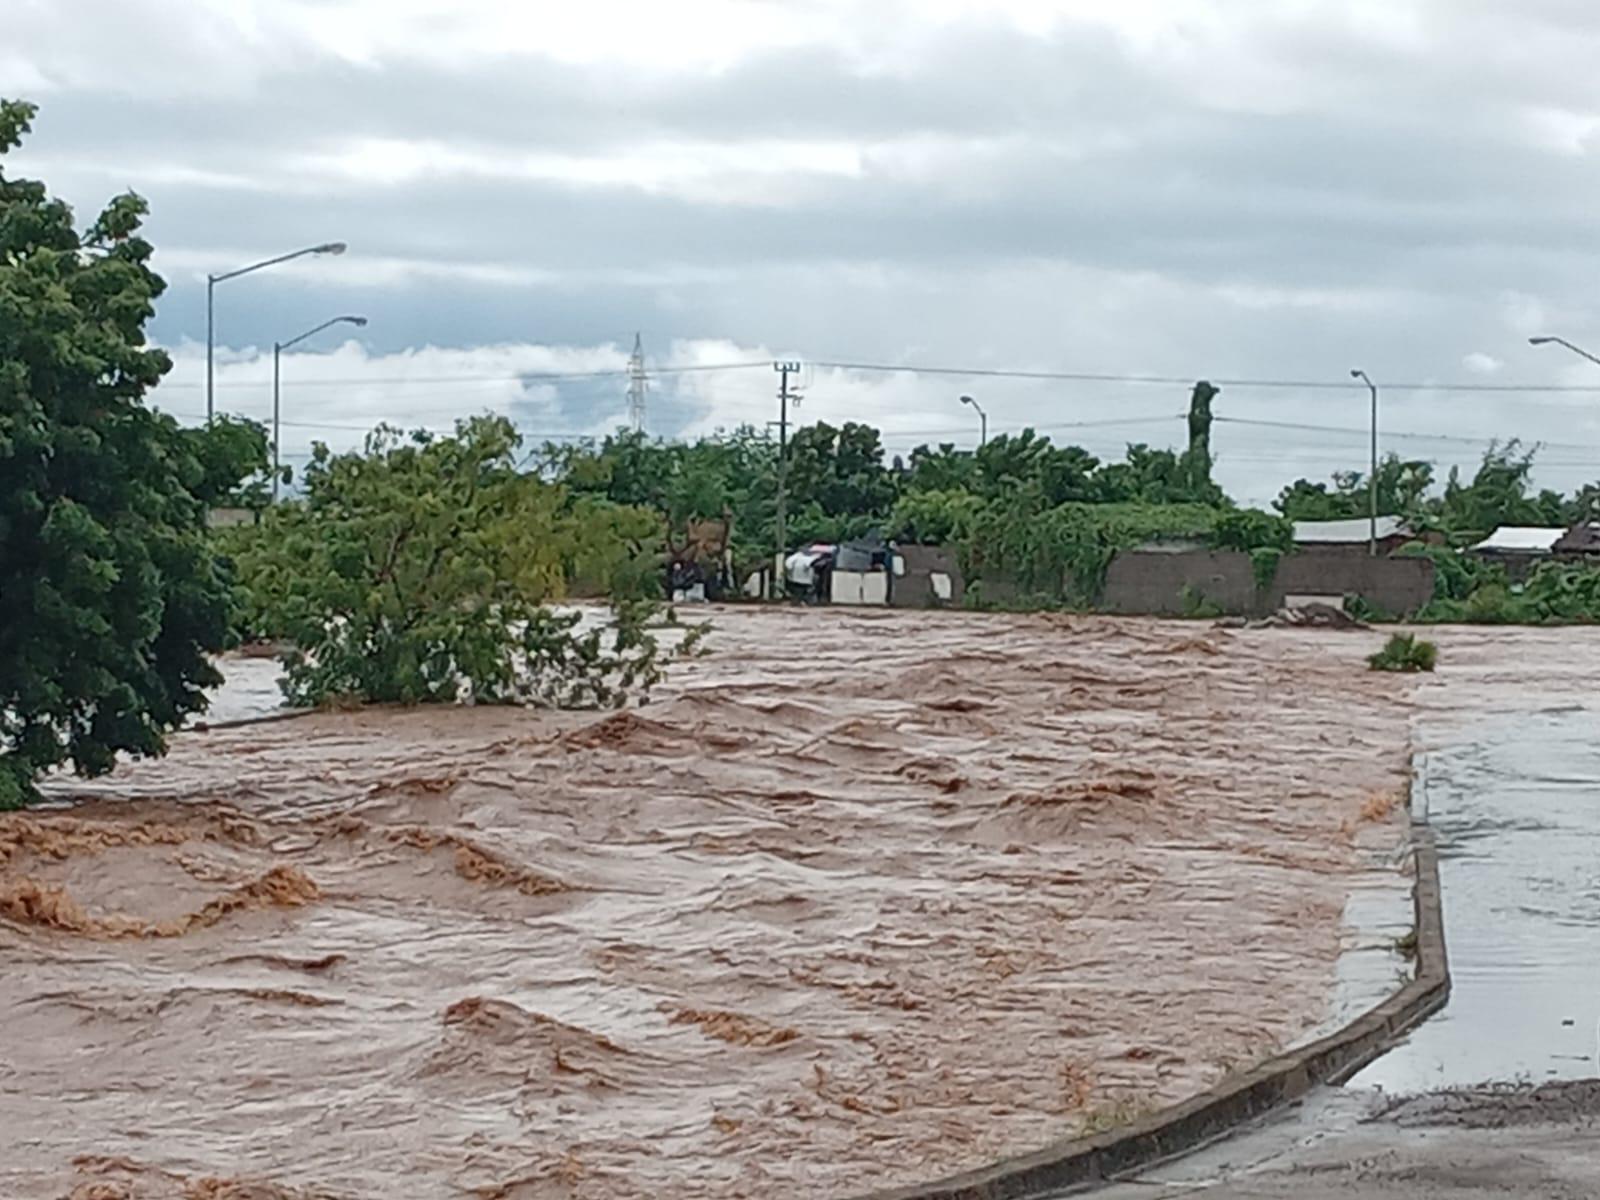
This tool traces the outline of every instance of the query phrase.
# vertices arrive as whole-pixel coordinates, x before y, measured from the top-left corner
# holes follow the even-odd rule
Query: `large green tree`
[[[789,444],[786,482],[791,510],[797,514],[810,513],[834,524],[831,536],[845,536],[859,531],[848,518],[874,519],[885,516],[896,498],[895,479],[883,462],[884,453],[878,429],[855,421],[836,427],[820,422],[797,429]],[[803,515],[793,524],[802,529],[806,522]]]
[[[769,553],[775,512],[777,446],[748,426],[685,443],[656,440],[636,431],[619,431],[600,442],[544,447],[541,455],[548,475],[564,484],[574,495],[652,510],[661,517],[665,545],[685,546],[695,521],[728,521],[736,562],[747,565],[762,560]]]
[[[656,679],[654,644],[639,633],[639,612],[625,611],[615,630],[580,630],[579,613],[552,613],[545,602],[561,598],[569,579],[610,574],[615,595],[620,574],[642,557],[656,567],[648,541],[659,528],[649,511],[588,496],[573,500],[563,487],[518,470],[518,437],[505,418],[482,417],[460,422],[453,437],[377,429],[362,450],[336,455],[318,444],[304,476],[305,499],[272,508],[261,525],[243,533],[236,545],[240,570],[265,629],[290,639],[285,690],[294,703],[317,704],[336,701],[526,703],[571,707],[619,703]]]
[[[1318,521],[1365,517],[1370,513],[1367,472],[1351,470],[1335,472],[1331,485],[1301,478],[1284,488],[1274,506],[1290,521]],[[1407,460],[1391,453],[1380,460],[1376,477],[1376,496],[1379,515],[1405,516],[1415,522],[1422,522],[1433,477],[1433,464],[1422,460]]]
[[[1514,439],[1503,444],[1489,445],[1470,483],[1462,483],[1458,469],[1451,470],[1441,499],[1434,508],[1436,523],[1460,542],[1487,536],[1502,525],[1553,526],[1565,524],[1570,510],[1560,493],[1545,489],[1530,496],[1535,447],[1526,447]]]
[[[80,235],[70,209],[36,181],[12,178],[0,169],[0,807],[30,800],[38,773],[67,761],[85,775],[108,771],[119,751],[154,755],[164,750],[164,734],[205,704],[204,689],[221,681],[206,657],[227,638],[229,586],[204,536],[206,471],[197,454],[203,444],[143,404],[144,393],[171,367],[166,354],[147,346],[143,328],[164,285],[148,266],[152,248],[138,233],[147,206],[134,194],[120,196]],[[20,144],[35,110],[21,102],[0,101],[0,155]]]
[[[271,498],[270,443],[265,426],[247,418],[219,414],[209,425],[184,429],[184,434],[201,469],[201,476],[193,489],[198,498],[210,507],[241,507],[259,511],[267,506]]]

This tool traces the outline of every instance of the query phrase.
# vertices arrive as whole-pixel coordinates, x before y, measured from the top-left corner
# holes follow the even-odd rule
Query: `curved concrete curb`
[[[1340,1030],[1303,1047],[1280,1054],[1180,1104],[1113,1131],[1064,1141],[1036,1152],[938,1182],[872,1193],[864,1200],[1032,1200],[1065,1190],[1100,1183],[1196,1148],[1322,1084],[1343,1082],[1389,1048],[1403,1035],[1445,1004],[1450,991],[1436,850],[1432,833],[1425,825],[1412,824],[1416,950],[1416,977],[1392,996]]]

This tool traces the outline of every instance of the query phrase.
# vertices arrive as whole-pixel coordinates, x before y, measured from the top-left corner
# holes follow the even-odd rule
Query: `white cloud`
[[[604,186],[677,196],[706,203],[749,202],[780,202],[797,177],[819,175],[849,178],[862,174],[861,149],[853,144],[786,139],[737,142],[651,142],[596,154],[507,152],[496,148],[451,146],[437,141],[363,139],[302,156],[286,164],[295,178],[348,183],[394,185],[431,177],[536,181],[587,186]]]
[[[198,411],[195,341],[204,331],[204,274],[331,237],[349,239],[350,255],[268,271],[218,292],[224,342],[261,341],[341,309],[372,317],[361,343],[289,359],[286,404],[351,439],[375,419],[444,421],[481,401],[567,433],[603,429],[623,414],[620,383],[522,386],[527,363],[616,360],[638,327],[664,363],[745,354],[1165,376],[1342,382],[1357,363],[1386,384],[1383,424],[1401,449],[1469,463],[1489,436],[1550,440],[1549,476],[1587,469],[1591,396],[1408,391],[1391,385],[1424,380],[1589,385],[1589,365],[1524,340],[1600,328],[1592,287],[1600,107],[1591,85],[1600,13],[1566,0],[1123,0],[685,0],[677,4],[398,0],[10,0],[0,77],[45,101],[35,137],[5,169],[41,174],[85,213],[127,185],[149,194],[158,268],[170,279],[155,331],[180,347],[180,375],[160,393],[175,410]],[[881,421],[893,448],[976,433],[954,396],[981,387],[994,432],[1034,423],[1113,455],[1124,440],[1181,441],[1183,388],[856,374],[814,369],[800,417]],[[1219,412],[1321,429],[1233,425],[1218,436],[1224,477],[1250,499],[1272,498],[1288,472],[1320,474],[1363,457],[1361,398],[1335,390],[1226,387]],[[690,432],[773,417],[772,380],[755,371],[662,377],[652,403],[665,428]],[[264,411],[266,361],[258,352],[224,350],[224,395]]]

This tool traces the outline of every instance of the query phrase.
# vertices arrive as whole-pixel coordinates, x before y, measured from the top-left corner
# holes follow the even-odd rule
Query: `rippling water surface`
[[[59,809],[0,818],[0,991],[7,1045],[0,1073],[0,1195],[134,1197],[229,1194],[206,1180],[251,1179],[251,1196],[828,1197],[940,1176],[1180,1098],[1316,1029],[1330,1018],[1349,913],[1396,882],[1411,683],[1362,669],[1377,635],[1215,630],[1194,625],[943,614],[774,610],[715,613],[710,657],[684,662],[649,707],[604,716],[467,709],[330,715],[178,735],[166,761],[131,764],[106,781],[54,783]],[[245,714],[264,694],[261,667],[245,666],[215,717]]]

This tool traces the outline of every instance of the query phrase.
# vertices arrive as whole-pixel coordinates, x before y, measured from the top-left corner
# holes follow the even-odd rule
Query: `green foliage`
[[[787,521],[788,542],[792,547],[811,542],[835,543],[861,537],[881,528],[885,519],[877,513],[828,513],[817,503],[809,503],[796,510],[791,508]]]
[[[908,492],[897,502],[888,520],[889,535],[903,543],[934,545],[958,542],[966,536],[981,508],[981,501],[968,491],[959,490]]]
[[[1491,583],[1476,588],[1459,608],[1459,619],[1467,623],[1504,624],[1525,620],[1528,615],[1528,611],[1518,596],[1514,596],[1509,586],[1501,583]]]
[[[1225,610],[1221,604],[1207,597],[1201,589],[1186,583],[1181,590],[1180,595],[1183,616],[1188,619],[1216,619],[1225,615]]]
[[[265,427],[256,421],[219,414],[210,425],[183,429],[183,435],[201,469],[201,476],[191,490],[207,507],[238,507],[260,510],[269,503],[271,494],[270,443]]]
[[[1203,473],[1191,457],[1181,456],[1167,449],[1153,449],[1141,443],[1128,446],[1123,462],[1103,465],[1096,475],[1097,491],[1102,502],[1119,503],[1140,502],[1152,505],[1196,504],[1217,507],[1227,503],[1227,498],[1220,487],[1210,480],[1208,465]]]
[[[1202,380],[1191,394],[1188,447],[1181,453],[1134,444],[1119,461],[1103,462],[1078,446],[1058,446],[1032,429],[997,435],[976,451],[924,444],[886,470],[878,433],[865,425],[813,426],[796,430],[790,449],[788,531],[790,544],[844,541],[876,530],[900,542],[953,545],[966,573],[972,606],[1038,607],[1087,607],[1097,602],[1113,555],[1148,540],[1201,539],[1213,547],[1249,552],[1258,590],[1270,588],[1284,553],[1293,552],[1293,521],[1364,517],[1368,511],[1367,475],[1359,471],[1338,472],[1329,484],[1298,480],[1279,495],[1276,514],[1235,508],[1210,478],[1214,388]],[[738,573],[764,561],[775,544],[776,450],[771,440],[746,429],[681,447],[622,433],[595,448],[546,448],[551,473],[575,494],[660,513],[670,542],[688,519],[730,517]],[[1478,538],[1498,524],[1560,524],[1600,513],[1600,483],[1567,498],[1530,489],[1532,453],[1514,442],[1490,447],[1469,483],[1454,473],[1438,493],[1431,464],[1390,455],[1377,466],[1376,489],[1380,514],[1402,515],[1418,531],[1441,532],[1456,546]],[[1443,547],[1415,545],[1404,551],[1434,560],[1437,595],[1420,617],[1438,620],[1588,620],[1567,589],[1528,603],[1499,567]],[[571,568],[598,591],[605,572]]]
[[[704,621],[687,627],[676,649],[677,657],[684,658],[702,656],[709,652],[703,644],[712,629],[711,621]]]
[[[1102,589],[1105,572],[1116,552],[1158,538],[1204,537],[1214,529],[1218,511],[1202,505],[1093,504],[1071,503],[1040,509],[1037,491],[1022,491],[1007,499],[987,505],[974,519],[967,542],[961,547],[964,569],[969,579],[1000,578],[1013,582],[1020,591],[1074,604],[1093,604]]]
[[[1383,649],[1367,658],[1371,670],[1398,672],[1432,672],[1435,668],[1437,657],[1437,647],[1435,643],[1417,639],[1415,635],[1407,633],[1397,633],[1392,635]]]
[[[688,545],[693,522],[725,521],[732,527],[727,531],[736,566],[750,567],[770,553],[776,490],[776,446],[747,427],[687,444],[653,441],[638,432],[621,432],[605,439],[599,446],[546,446],[542,452],[547,472],[575,495],[658,514],[655,534],[642,541],[651,552]]]
[[[1197,493],[1211,485],[1211,471],[1213,463],[1210,448],[1210,432],[1213,421],[1212,402],[1221,391],[1209,382],[1201,380],[1193,388],[1188,418],[1189,444],[1182,458],[1186,481]]]
[[[1522,585],[1510,585],[1499,568],[1485,569],[1479,582],[1462,598],[1437,598],[1419,614],[1417,620],[1438,623],[1516,624],[1586,624],[1600,622],[1600,568],[1587,564],[1549,562],[1538,565]]]
[[[869,517],[886,513],[896,498],[895,481],[883,465],[883,451],[878,430],[865,424],[847,422],[837,429],[823,422],[798,429],[789,443],[786,487],[792,507],[802,511],[812,506],[826,518]]]
[[[1589,623],[1600,621],[1600,570],[1590,565],[1549,562],[1538,566],[1525,583],[1518,598],[1526,619],[1542,623]]]
[[[662,535],[660,519],[643,507],[611,503],[592,496],[568,497],[551,531],[561,535],[555,544],[560,553],[565,592],[570,595],[631,600],[658,600],[662,598],[661,560],[657,550]]]
[[[1360,594],[1352,593],[1343,598],[1343,610],[1356,621],[1369,624],[1377,624],[1392,623],[1395,619],[1394,615],[1373,605],[1370,601]]]
[[[552,613],[543,603],[560,595],[575,562],[603,562],[614,568],[615,530],[597,522],[594,502],[569,507],[565,490],[515,470],[515,429],[501,417],[461,421],[453,438],[378,429],[363,452],[335,455],[319,444],[305,475],[305,501],[274,508],[252,536],[241,565],[268,623],[288,636],[296,647],[286,660],[286,694],[294,704],[320,704],[338,701],[524,703],[577,707],[621,704],[633,689],[646,690],[658,677],[655,643],[642,631],[650,606],[618,598],[616,630],[579,630],[581,613]]]
[[[1253,576],[1256,589],[1261,592],[1269,590],[1274,582],[1284,551],[1274,546],[1262,546],[1250,551]]]
[[[1435,570],[1434,602],[1464,601],[1479,588],[1489,585],[1506,585],[1506,575],[1503,567],[1482,557],[1463,554],[1447,547],[1415,543],[1408,543],[1395,552],[1397,557],[1424,557],[1433,562]]]
[[[167,355],[146,345],[144,327],[164,286],[148,266],[153,248],[138,233],[147,207],[137,195],[120,195],[81,236],[66,204],[49,196],[44,184],[0,174],[0,808],[32,800],[37,774],[66,761],[84,775],[110,770],[117,753],[159,754],[165,733],[205,706],[203,690],[220,682],[206,655],[227,641],[229,584],[204,535],[205,499],[213,489],[239,483],[201,456],[195,437],[144,405],[143,396],[171,367]],[[35,112],[31,105],[0,100],[0,154],[19,144]]]
[[[901,482],[907,494],[929,493],[933,492],[978,494],[977,484],[977,462],[973,452],[958,451],[952,443],[943,443],[934,450],[923,444],[913,450]]]
[[[1565,515],[1560,495],[1546,492],[1531,498],[1528,493],[1535,451],[1531,448],[1524,450],[1517,440],[1489,446],[1470,484],[1461,484],[1458,470],[1452,470],[1435,513],[1437,527],[1447,531],[1456,542],[1471,542],[1487,536],[1501,525],[1556,525],[1564,523]]]
[[[1213,548],[1247,551],[1266,547],[1287,553],[1293,546],[1293,524],[1285,518],[1255,509],[1230,509],[1217,514],[1207,540]]]
[[[1367,475],[1359,471],[1341,471],[1333,475],[1333,490],[1324,484],[1301,479],[1283,490],[1274,506],[1290,521],[1325,521],[1369,516],[1370,510]],[[1425,513],[1425,499],[1433,483],[1433,468],[1429,462],[1403,459],[1391,454],[1380,460],[1377,475],[1378,515],[1397,515],[1416,520]]]
[[[1530,494],[1535,451],[1514,441],[1488,447],[1470,483],[1462,481],[1459,470],[1452,470],[1440,495],[1429,495],[1435,481],[1431,464],[1389,456],[1380,463],[1377,479],[1378,514],[1404,516],[1416,530],[1440,530],[1457,546],[1479,540],[1501,525],[1567,525],[1583,519],[1600,503],[1600,488],[1586,489],[1569,500],[1550,490]],[[1283,491],[1275,505],[1291,521],[1324,520],[1367,516],[1369,509],[1366,474],[1356,471],[1335,473],[1332,487],[1300,479]]]

